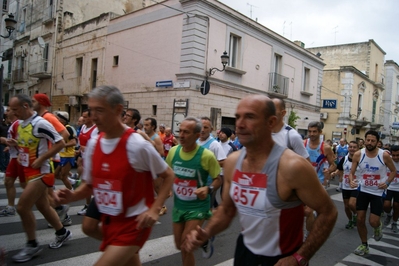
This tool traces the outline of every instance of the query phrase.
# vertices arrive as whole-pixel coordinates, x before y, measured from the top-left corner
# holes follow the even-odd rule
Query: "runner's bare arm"
[[[348,179],[349,177],[350,186],[353,188],[357,187],[358,185],[355,181],[355,173],[359,163],[360,159],[361,151],[357,151],[353,156],[352,160],[352,164],[351,168]]]
[[[54,156],[65,147],[65,143],[64,140],[61,140],[53,144],[49,150],[43,154],[33,162],[31,166],[34,168],[38,168],[42,166],[43,162],[48,159],[49,159]]]
[[[325,190],[322,186],[313,168],[305,159],[289,150],[286,150],[282,156],[278,170],[277,182],[278,194],[283,201],[290,201],[298,199],[306,205],[317,212],[317,217],[312,228],[309,235],[297,253],[309,260],[327,239],[333,228],[337,218],[338,213],[334,204]],[[296,260],[291,256],[281,260],[286,262]]]
[[[235,164],[239,155],[240,151],[232,153],[225,161],[224,180],[224,186],[222,200],[223,198],[221,205],[219,205],[216,212],[209,221],[204,230],[200,227],[188,233],[186,238],[182,245],[182,249],[186,250],[187,252],[191,252],[203,244],[207,240],[211,237],[226,229],[230,224],[236,214],[236,208],[234,203],[229,194],[231,183],[235,168]]]
[[[160,155],[162,158],[164,155],[164,150],[162,140],[161,141],[160,137],[156,137],[154,140],[154,146],[157,151]]]
[[[147,226],[151,226],[158,220],[159,216],[159,212],[164,204],[169,195],[175,176],[175,175],[171,168],[167,166],[167,169],[162,173],[158,175],[158,178],[162,178],[163,180],[162,184],[159,189],[156,199],[149,210],[141,214],[137,218],[138,224],[137,226],[139,229]]]
[[[324,154],[326,155],[327,159],[327,160],[329,164],[328,172],[330,173],[336,170],[337,166],[335,163],[335,156],[331,148],[332,147],[325,143],[324,148]]]
[[[385,189],[389,186],[387,185],[392,182],[396,175],[397,174],[397,170],[391,157],[388,153],[384,152],[383,155],[383,159],[385,164],[390,171],[390,174],[388,178],[385,183],[379,184],[379,188]]]

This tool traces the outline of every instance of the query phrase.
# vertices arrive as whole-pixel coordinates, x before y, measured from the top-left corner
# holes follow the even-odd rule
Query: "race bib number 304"
[[[100,212],[110,215],[115,216],[119,215],[123,211],[122,194],[121,184],[119,180],[111,180],[113,181],[102,180],[102,181],[94,185],[94,194],[97,206]]]
[[[247,173],[236,170],[234,175],[232,184],[230,194],[238,209],[241,214],[264,218],[267,217],[266,210],[266,197],[267,179],[267,175],[258,173]]]

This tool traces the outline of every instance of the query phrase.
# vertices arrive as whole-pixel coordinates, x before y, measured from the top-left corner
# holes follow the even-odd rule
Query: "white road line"
[[[20,216],[17,214],[14,216],[10,216],[0,217],[0,225],[3,224],[17,222],[21,222]],[[79,211],[82,209],[83,205],[81,206],[71,206],[68,212],[69,215],[76,215],[78,211]],[[33,211],[34,214],[36,218],[36,220],[44,219],[43,215],[38,211]]]

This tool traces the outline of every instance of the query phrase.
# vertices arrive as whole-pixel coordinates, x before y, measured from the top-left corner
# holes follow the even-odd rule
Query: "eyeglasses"
[[[126,114],[123,115],[131,118],[132,118],[132,115]]]

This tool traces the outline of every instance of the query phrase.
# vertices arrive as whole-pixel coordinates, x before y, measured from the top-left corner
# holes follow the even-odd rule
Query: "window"
[[[303,88],[303,91],[309,92],[310,88],[310,69],[309,69],[305,67],[304,70]]]
[[[357,113],[357,117],[358,117],[360,116],[362,111],[362,106],[363,96],[364,95],[360,94],[358,96],[358,104]]]
[[[114,56],[113,59],[113,66],[118,66],[119,62],[119,56]]]
[[[81,77],[82,76],[83,66],[83,59],[81,56],[80,58],[76,58],[76,75],[77,77]]]
[[[97,75],[97,68],[98,60],[99,59],[96,58],[92,59],[91,70],[91,89],[94,89],[96,87]]]
[[[47,72],[48,66],[49,50],[49,45],[50,44],[46,43],[43,51],[43,71],[46,72]]]
[[[4,12],[8,13],[8,0],[3,0],[3,6],[2,4],[3,12]]]
[[[236,68],[240,68],[240,63],[241,57],[240,59],[241,43],[241,37],[238,36],[233,34],[230,34],[229,54],[230,57],[229,62],[229,66],[232,67]]]
[[[157,115],[157,105],[152,105],[152,115],[155,116]]]
[[[274,55],[275,59],[274,72],[278,74],[281,74],[282,68],[282,56],[278,54],[276,54]]]
[[[25,24],[26,20],[27,11],[25,7],[22,12],[22,16],[19,29],[19,32],[23,33],[25,32],[26,22]]]

